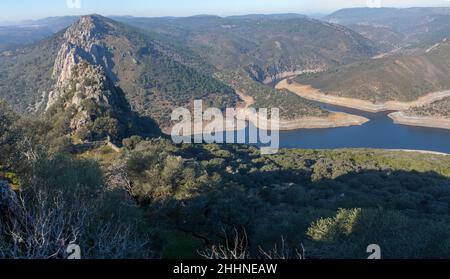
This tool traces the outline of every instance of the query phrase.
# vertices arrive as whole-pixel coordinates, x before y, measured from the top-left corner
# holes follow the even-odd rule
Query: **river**
[[[407,126],[394,124],[392,119],[388,117],[389,112],[371,113],[358,110],[324,104],[320,103],[321,106],[329,111],[342,112],[363,116],[371,120],[362,126],[325,129],[305,129],[280,132],[280,147],[287,148],[324,149],[347,148],[369,148],[392,149],[402,149],[421,150],[450,153],[450,130]]]

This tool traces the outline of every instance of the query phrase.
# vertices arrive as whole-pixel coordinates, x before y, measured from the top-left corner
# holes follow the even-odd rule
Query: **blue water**
[[[323,108],[329,111],[338,112],[344,112],[365,117],[371,120],[361,126],[321,129],[304,129],[289,131],[280,131],[280,148],[322,149],[353,148],[405,149],[441,152],[450,154],[450,130],[418,127],[394,124],[392,119],[388,117],[389,112],[373,113],[342,107],[318,103]],[[249,127],[246,130],[246,140],[248,136]]]
[[[356,126],[339,128],[319,129],[304,129],[280,132],[280,148],[321,149],[355,148],[405,149],[420,150],[450,153],[450,130],[443,129],[425,128],[394,124],[392,119],[388,117],[389,112],[376,113],[372,113],[341,107],[324,104],[320,103],[322,107],[330,111],[343,112],[362,116],[371,120],[362,126]]]
[[[316,129],[302,129],[290,131],[280,131],[280,148],[321,149],[356,148],[397,149],[419,150],[439,152],[450,154],[450,130],[410,126],[394,124],[392,119],[388,117],[389,112],[373,113],[320,103],[317,103],[323,108],[329,111],[336,112],[344,112],[365,117],[371,120],[360,126],[355,126],[338,128]],[[246,143],[251,144],[248,141],[249,126],[246,130]],[[236,132],[225,132],[228,133],[234,133],[236,139]]]

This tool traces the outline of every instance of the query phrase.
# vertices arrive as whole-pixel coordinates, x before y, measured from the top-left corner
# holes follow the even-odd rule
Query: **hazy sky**
[[[256,13],[308,13],[329,12],[346,7],[366,7],[368,2],[381,2],[381,6],[386,7],[438,6],[450,6],[450,0],[0,0],[0,21],[10,21],[41,18],[50,16],[73,15],[96,13],[104,15],[162,16],[186,16],[200,14],[230,15]],[[77,1],[81,3],[81,8],[77,8]]]

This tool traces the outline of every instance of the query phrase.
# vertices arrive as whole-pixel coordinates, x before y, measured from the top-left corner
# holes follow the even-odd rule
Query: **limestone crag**
[[[64,35],[65,41],[61,47],[54,64],[53,73],[53,78],[57,81],[54,90],[49,94],[46,109],[47,110],[57,101],[61,94],[61,88],[65,87],[71,79],[73,67],[83,61],[89,64],[99,66],[113,82],[117,79],[111,69],[113,64],[112,59],[112,55],[108,47],[102,41],[107,34],[114,29],[113,25],[108,24],[108,21],[100,16],[95,15],[81,17],[79,21],[67,29]]]

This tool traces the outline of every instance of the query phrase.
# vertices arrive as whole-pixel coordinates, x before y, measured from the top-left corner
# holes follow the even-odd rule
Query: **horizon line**
[[[211,13],[203,13],[187,15],[163,15],[157,16],[147,15],[113,14],[105,15],[101,13],[93,12],[94,13],[78,14],[54,15],[44,16],[33,18],[26,18],[15,20],[0,20],[0,26],[13,25],[22,23],[28,21],[38,21],[52,18],[73,17],[78,17],[90,15],[100,15],[106,17],[121,17],[144,18],[187,18],[203,16],[212,16],[221,18],[225,18],[243,16],[251,16],[262,15],[266,16],[275,15],[284,15],[288,14],[297,15],[311,16],[318,15],[330,15],[336,12],[344,10],[359,9],[371,9],[375,10],[388,9],[395,9],[402,10],[423,8],[421,9],[434,8],[445,8],[450,9],[450,6],[428,6],[424,7],[420,6],[412,6],[410,7],[351,7],[345,8],[329,11],[320,11],[312,12],[314,11],[306,12],[288,12],[250,13],[234,14],[226,15],[222,15]]]

